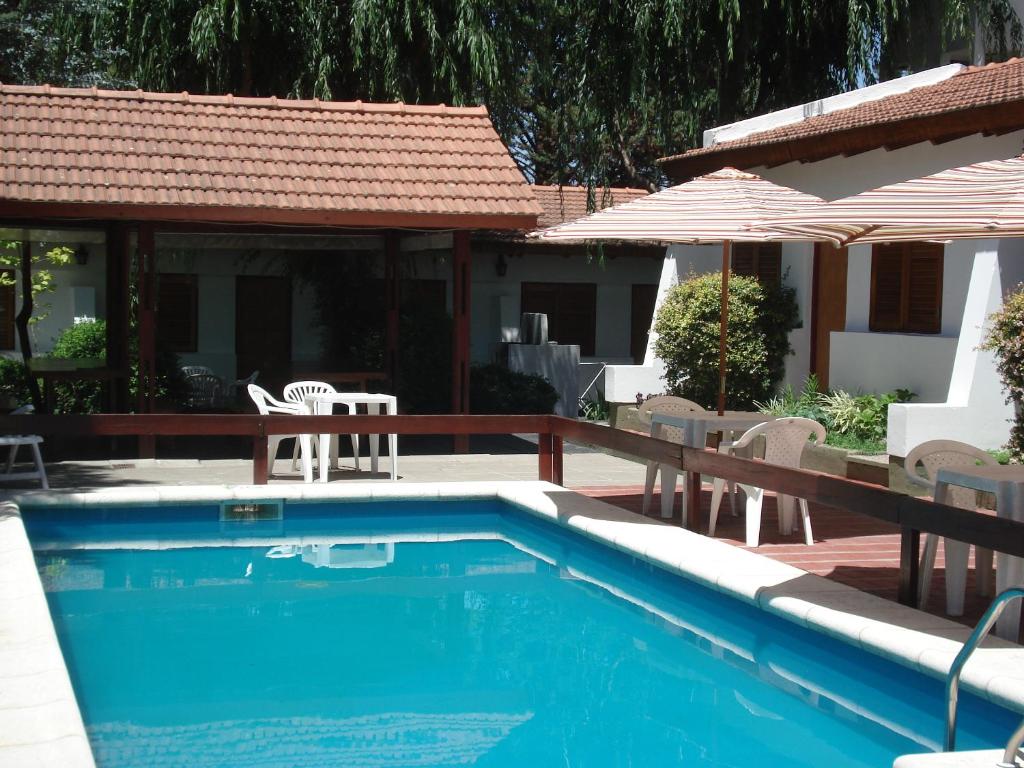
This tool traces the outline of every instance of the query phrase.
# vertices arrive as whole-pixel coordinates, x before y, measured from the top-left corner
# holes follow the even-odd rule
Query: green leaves
[[[487,104],[497,129],[527,178],[535,182],[653,187],[666,182],[655,159],[699,145],[703,129],[822,97],[883,77],[935,65],[948,44],[981,23],[989,52],[1001,58],[1020,47],[1021,27],[1007,0],[942,0],[943,15],[923,0],[626,0],[617,3],[588,0],[83,0],[15,0],[0,15],[0,81],[138,87],[154,90],[459,104]]]
[[[794,291],[786,286],[764,285],[750,277],[733,276],[730,281],[728,322],[726,404],[729,409],[748,409],[756,402],[771,399],[784,374],[786,356],[790,351],[788,336],[796,324],[797,308]],[[691,276],[670,291],[658,313],[654,328],[658,336],[653,347],[666,366],[665,380],[669,392],[710,408],[716,404],[719,382],[719,352],[721,293],[721,272]]]
[[[990,327],[981,348],[995,353],[998,369],[1003,385],[1007,392],[1007,402],[1015,405],[1015,420],[1008,448],[1015,462],[1024,464],[1024,284],[1020,284],[1012,293],[1005,297],[1002,309],[989,317]]]

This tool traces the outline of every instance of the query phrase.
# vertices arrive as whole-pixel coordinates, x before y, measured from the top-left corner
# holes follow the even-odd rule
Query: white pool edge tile
[[[4,706],[0,707],[0,766],[44,766],[56,768],[95,768],[95,763],[43,591],[18,507],[10,502],[0,502],[0,581],[17,590],[18,598],[0,600],[0,687],[4,692]],[[31,603],[31,609],[26,610],[26,602]]]
[[[131,505],[165,503],[211,503],[222,499],[350,502],[354,501],[499,499],[558,525],[773,614],[941,680],[969,628],[825,579],[767,557],[643,516],[542,481],[497,481],[394,484],[363,483],[257,486],[153,486],[142,488],[115,488],[76,493],[38,492],[11,495],[14,502],[26,506],[54,506]],[[962,688],[1001,706],[1024,713],[1024,650],[1019,645],[991,641],[965,666]],[[0,566],[10,545],[0,528]],[[38,599],[46,603],[37,574],[32,570]],[[19,517],[20,547],[30,547]],[[48,630],[56,643],[51,620]],[[0,726],[0,745],[5,743]]]

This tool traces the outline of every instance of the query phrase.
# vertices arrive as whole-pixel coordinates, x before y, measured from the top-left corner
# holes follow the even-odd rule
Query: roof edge
[[[160,103],[197,104],[218,106],[321,111],[358,112],[417,115],[464,116],[488,116],[488,111],[485,105],[463,106],[406,104],[402,102],[328,101],[317,99],[295,99],[272,97],[247,97],[230,94],[218,95],[194,94],[184,91],[175,93],[145,91],[141,89],[131,90],[110,90],[96,88],[71,88],[46,85],[20,85],[0,83],[0,94],[81,98],[119,99]]]
[[[22,221],[33,219],[99,220],[145,222],[186,222],[198,224],[234,224],[349,228],[444,229],[514,231],[530,231],[537,227],[538,214],[437,213],[317,210],[218,206],[193,206],[103,203],[62,203],[23,201],[0,198],[3,210],[0,222],[6,219]]]

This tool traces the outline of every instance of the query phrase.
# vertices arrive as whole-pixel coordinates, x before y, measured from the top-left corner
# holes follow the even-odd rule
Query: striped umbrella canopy
[[[951,169],[913,180],[892,184],[834,201],[818,207],[778,217],[764,219],[753,227],[765,232],[781,231],[813,240],[830,240],[840,246],[862,243],[926,240],[942,240],[1024,236],[1024,156],[1010,159],[984,162]]]
[[[720,328],[718,413],[724,413],[726,386],[726,354],[730,244],[734,241],[751,242],[807,240],[807,236],[752,227],[767,218],[824,206],[822,199],[765,180],[758,176],[731,168],[724,168],[662,191],[596,212],[585,217],[533,233],[529,237],[551,242],[632,241],[699,244],[722,243],[722,276]]]
[[[775,218],[798,211],[811,210],[825,204],[821,199],[768,181],[756,175],[729,168],[725,168],[662,191],[596,212],[580,219],[531,233],[530,237],[545,241],[582,242],[603,240],[703,244],[731,241],[750,242],[807,240],[806,236],[751,227],[767,218]]]

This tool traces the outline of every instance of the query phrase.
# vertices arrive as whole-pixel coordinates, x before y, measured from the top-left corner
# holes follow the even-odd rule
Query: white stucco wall
[[[662,265],[661,255],[605,257],[603,263],[581,254],[563,256],[552,249],[539,253],[527,253],[526,247],[512,250],[514,254],[506,258],[507,273],[499,278],[495,268],[497,254],[483,249],[474,253],[472,280],[472,360],[485,361],[492,359],[496,343],[502,341],[502,327],[518,327],[520,314],[521,286],[523,282],[596,283],[596,304],[595,355],[583,360],[628,364],[632,362],[630,346],[632,286],[636,284],[658,284]]]

